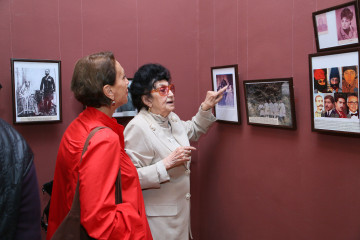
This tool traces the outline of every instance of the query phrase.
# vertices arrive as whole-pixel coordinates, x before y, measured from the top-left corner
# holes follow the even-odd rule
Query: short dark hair
[[[328,99],[334,104],[335,102],[334,97],[330,95],[326,95],[324,98],[324,101]]]
[[[351,21],[353,18],[353,13],[349,8],[345,7],[341,12],[341,19],[345,17]]]
[[[141,97],[144,95],[151,96],[151,90],[154,89],[154,86],[157,81],[164,80],[171,82],[171,76],[169,70],[163,66],[159,64],[155,64],[151,63],[152,64],[146,64],[140,67],[135,74],[129,90],[131,94],[134,106],[139,112],[144,106],[147,110],[149,108],[142,101]]]
[[[345,103],[347,99],[346,94],[340,93],[336,93],[334,94],[335,102],[338,102],[339,98],[340,98],[344,99]]]
[[[97,108],[103,106],[107,106],[111,104],[111,100],[103,93],[103,87],[106,85],[114,85],[116,79],[115,58],[112,52],[99,52],[82,58],[78,60],[75,66],[72,79],[71,85],[71,89],[74,93],[76,99],[84,105]]]

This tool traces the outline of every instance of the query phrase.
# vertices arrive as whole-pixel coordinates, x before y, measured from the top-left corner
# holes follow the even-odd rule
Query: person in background
[[[335,68],[331,68],[330,73],[330,77],[329,75],[330,81],[329,81],[330,83],[329,92],[335,93],[340,92],[342,91],[340,87],[340,79],[339,68],[337,67],[333,67]]]
[[[343,94],[335,94],[335,112],[334,117],[339,118],[347,118],[346,109],[346,96]]]
[[[50,71],[51,70],[47,69],[45,71],[45,76],[42,78],[40,86],[40,90],[42,91],[44,95],[43,102],[43,108],[45,113],[48,114],[50,113],[52,104],[53,96],[54,91],[55,93],[55,82],[53,78],[49,75]]]
[[[327,69],[317,69],[315,70],[314,71],[314,89],[315,93],[326,93],[327,91],[327,78],[326,80]]]
[[[140,67],[135,74],[130,89],[133,99],[134,106],[138,109],[139,113],[129,122],[125,129],[125,149],[138,170],[141,186],[143,190],[146,212],[153,237],[157,240],[172,240],[176,239],[185,240],[191,236],[190,217],[190,166],[191,152],[196,149],[190,146],[190,141],[195,141],[206,132],[216,119],[212,113],[212,109],[222,98],[227,86],[221,88],[218,92],[208,91],[205,99],[202,103],[196,115],[190,121],[183,121],[173,112],[175,108],[175,87],[171,82],[170,72],[160,64],[147,64]]]
[[[324,102],[325,112],[322,113],[322,117],[334,117],[335,113],[335,111],[334,107],[335,101],[333,97],[334,96],[328,95],[327,94],[324,98]]]
[[[57,158],[50,207],[48,226],[47,239],[50,239],[71,208],[78,179],[79,179],[79,195],[81,215],[81,224],[89,236],[96,239],[118,239],[151,240],[152,238],[146,217],[142,193],[136,169],[124,150],[123,128],[112,116],[116,109],[127,102],[127,89],[128,81],[123,68],[111,52],[101,52],[84,57],[76,62],[71,84],[71,89],[74,93],[76,99],[87,107],[69,126],[62,137]],[[120,168],[121,176],[122,204],[115,204],[115,183]],[[92,130],[100,126],[106,127],[96,132],[94,136],[90,139],[87,151],[81,156],[85,141]],[[83,162],[79,164],[81,157]]]
[[[349,111],[347,118],[359,119],[358,106],[358,96],[355,94],[349,94],[347,100],[347,104]]]
[[[0,119],[0,197],[0,210],[1,214],[0,223],[0,238],[6,240],[21,240],[26,239],[37,240],[41,240],[41,231],[40,224],[41,214],[40,199],[38,183],[34,161],[34,156],[30,147],[26,141],[11,125]],[[2,88],[0,83],[0,89]]]
[[[323,97],[321,95],[317,95],[315,98],[316,109],[315,113],[315,117],[322,117],[323,112],[324,102]]]
[[[357,31],[355,27],[351,26],[351,22],[353,18],[354,14],[349,8],[346,7],[342,9],[340,15],[340,26],[338,32],[338,39],[339,41],[357,38]]]

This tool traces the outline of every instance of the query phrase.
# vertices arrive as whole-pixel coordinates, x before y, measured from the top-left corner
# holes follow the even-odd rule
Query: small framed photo
[[[317,51],[333,50],[341,48],[354,47],[359,46],[359,24],[358,5],[357,1],[354,1],[326,9],[315,12],[312,13],[314,30],[316,42]]]
[[[227,87],[220,102],[215,105],[215,114],[217,121],[222,122],[240,124],[239,96],[238,75],[238,65],[229,65],[227,66],[221,66],[211,67],[212,85],[214,91],[217,91],[226,86]]]
[[[246,102],[247,122],[250,125],[254,125],[279,128],[292,129],[296,129],[296,119],[294,102],[293,79],[291,78],[281,78],[277,79],[251,80],[243,81]]]
[[[11,60],[11,72],[12,82],[13,104],[13,118],[14,124],[48,123],[51,122],[62,122],[61,86],[61,62],[54,60],[13,59]]]
[[[309,68],[311,107],[311,121],[312,131],[338,133],[343,134],[356,135],[360,136],[359,103],[359,61],[360,48],[341,50],[324,53],[309,54]]]
[[[115,114],[114,112],[113,117],[117,118],[128,117],[133,117],[137,114],[137,110],[136,109],[133,105],[131,94],[132,93],[128,92],[128,102],[125,104],[116,109]],[[129,88],[132,82],[132,80],[131,78],[127,79],[129,80],[128,88]]]

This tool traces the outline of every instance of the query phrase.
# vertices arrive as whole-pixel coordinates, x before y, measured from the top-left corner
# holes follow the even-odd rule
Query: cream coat
[[[190,146],[189,140],[193,141],[197,141],[201,134],[205,133],[210,126],[215,120],[215,118],[210,111],[200,111],[189,121],[181,121],[179,117],[174,113],[169,114],[168,119],[171,126],[172,134],[178,144],[172,144],[159,122],[143,108],[136,117],[129,122],[125,129],[125,148],[127,153],[137,168],[144,198],[146,212],[151,231],[154,239],[159,240],[185,240],[189,239],[190,227],[190,162],[185,165],[178,166],[167,171],[166,170],[161,160],[165,158],[176,149],[176,145],[185,146]]]

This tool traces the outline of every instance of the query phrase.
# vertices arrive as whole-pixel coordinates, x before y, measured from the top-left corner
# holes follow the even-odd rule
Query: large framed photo
[[[292,129],[296,129],[296,121],[294,101],[293,82],[293,78],[281,78],[277,79],[251,80],[243,81],[246,102],[247,122],[250,125],[254,125],[279,128]]]
[[[359,46],[359,23],[358,6],[357,1],[353,1],[330,8],[315,12],[312,14],[317,50],[318,51],[333,50],[341,48],[354,47]]]
[[[359,96],[359,54],[360,48],[354,48],[356,49],[341,50],[325,53],[309,54],[309,68],[311,107],[311,115],[312,131],[338,133],[356,135],[360,136],[359,106],[358,102]]]
[[[131,94],[132,93],[128,92],[128,102],[125,104],[116,109],[114,115],[113,113],[113,117],[117,118],[128,117],[132,117],[136,115],[137,114],[137,110],[136,109],[133,105]],[[131,78],[127,79],[129,80],[128,88],[129,88],[132,82],[132,80]]]
[[[11,60],[11,72],[13,96],[13,118],[14,124],[46,123],[53,122],[62,122],[61,101],[61,62],[54,60],[13,59]]]
[[[227,66],[221,66],[211,67],[212,85],[214,91],[217,91],[226,86],[227,88],[223,95],[223,97],[220,102],[215,105],[215,114],[217,121],[222,122],[240,124],[239,96],[238,75],[238,65],[229,65]]]

